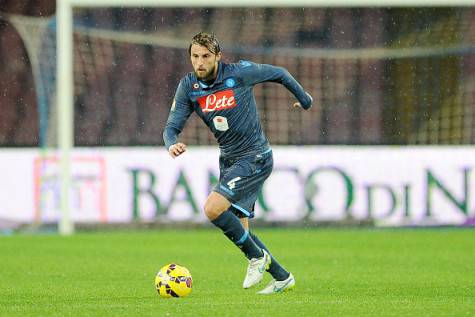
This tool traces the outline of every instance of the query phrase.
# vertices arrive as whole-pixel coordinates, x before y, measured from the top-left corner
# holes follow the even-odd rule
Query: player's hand
[[[186,145],[183,143],[177,143],[169,147],[169,153],[172,158],[175,158],[179,156],[185,152],[186,150]]]
[[[307,110],[311,108],[312,107],[313,99],[311,95],[307,92],[306,91],[306,95],[310,98],[310,105],[307,109]],[[295,108],[299,108],[306,109],[299,103],[301,102],[297,102],[293,104],[293,107]]]

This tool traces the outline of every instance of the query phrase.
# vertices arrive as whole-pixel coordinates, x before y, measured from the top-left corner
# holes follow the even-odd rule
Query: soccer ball
[[[156,276],[155,281],[156,290],[160,296],[165,298],[176,297],[186,297],[191,293],[192,289],[192,277],[188,269],[175,263],[170,264],[166,265],[160,269]]]

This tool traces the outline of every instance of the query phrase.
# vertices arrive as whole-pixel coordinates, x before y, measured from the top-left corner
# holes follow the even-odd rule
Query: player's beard
[[[209,70],[208,72],[207,72],[203,75],[199,75],[198,71],[195,70],[195,76],[200,80],[204,82],[208,82],[214,80],[214,75],[216,67],[215,63]]]

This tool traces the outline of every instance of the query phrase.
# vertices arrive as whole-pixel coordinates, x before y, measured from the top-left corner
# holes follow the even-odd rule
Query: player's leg
[[[242,217],[244,218],[240,218],[241,223],[242,225],[245,229],[245,230],[249,231],[249,221],[247,217]]]
[[[249,225],[248,218],[254,217],[254,205],[258,197],[259,192],[262,185],[271,172],[273,164],[272,153],[270,152],[245,158],[235,163],[233,169],[229,171],[221,181],[221,185],[215,190],[222,190],[225,195],[229,195],[232,202],[230,210],[240,218],[243,227],[248,231]],[[268,270],[271,263],[271,258],[267,251],[262,248],[264,255],[261,259],[250,259],[243,285],[244,288],[249,288],[261,281],[266,270]],[[224,185],[228,185],[227,189]],[[234,176],[241,175],[238,177]]]
[[[284,269],[273,256],[270,251],[266,246],[254,233],[249,230],[249,222],[248,218],[240,218],[241,222],[243,226],[249,233],[255,243],[262,249],[266,250],[268,254],[269,254],[271,258],[271,262],[268,271],[272,276],[275,280],[282,281],[288,278],[291,273]]]
[[[284,269],[279,263],[271,254],[269,250],[261,240],[249,230],[249,220],[241,214],[241,222],[244,228],[248,230],[254,242],[265,251],[270,256],[271,260],[270,264],[267,270],[273,277],[273,279],[266,288],[259,292],[259,294],[271,294],[285,291],[295,287],[295,280],[292,274]],[[253,182],[248,182],[249,186],[249,195],[240,201],[241,205],[247,207],[249,211],[247,216],[251,218],[253,217],[254,206],[264,182],[272,171],[273,163],[272,153],[270,152],[256,157],[254,169],[256,171]]]
[[[249,222],[248,218],[240,218],[241,222],[244,228],[248,231],[252,238],[255,243],[269,254],[271,258],[271,262],[267,271],[272,275],[273,279],[264,289],[259,292],[259,294],[270,294],[282,292],[287,291],[291,289],[295,286],[295,280],[292,274],[284,269],[279,263],[272,255],[269,250],[261,240],[254,234],[249,230]]]
[[[264,255],[260,258],[249,259],[249,262],[247,270],[246,275],[243,282],[243,288],[247,289],[259,283],[263,278],[264,272],[268,270],[271,262],[271,258],[265,249],[261,249]],[[247,215],[245,218],[242,213],[238,213],[242,225],[248,234],[250,239],[255,243],[252,238],[249,234],[249,225]],[[233,212],[236,212],[237,210],[233,208]]]
[[[248,232],[242,225],[237,216],[229,210],[231,204],[228,199],[221,194],[213,191],[209,196],[205,204],[204,211],[209,220],[216,226],[220,228],[227,237],[237,246],[238,246],[249,260],[261,258],[264,256],[262,249],[253,241]]]
[[[271,262],[268,271],[272,275],[273,279],[264,289],[259,292],[259,294],[270,294],[282,292],[292,289],[295,285],[295,280],[292,274],[283,268],[277,260],[273,256],[263,242],[253,233],[249,232],[252,238],[257,245],[263,249],[267,251],[271,258]]]

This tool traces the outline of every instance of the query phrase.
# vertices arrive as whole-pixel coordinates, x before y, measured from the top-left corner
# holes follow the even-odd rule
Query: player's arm
[[[297,80],[284,68],[266,64],[259,64],[246,61],[241,61],[239,64],[240,70],[244,83],[250,85],[266,82],[275,82],[283,85],[295,96],[298,102],[294,103],[294,107],[300,107],[307,110],[312,106],[313,100],[310,94],[306,92]]]
[[[186,122],[193,110],[190,102],[185,90],[183,82],[180,82],[176,92],[166,125],[163,134],[164,143],[170,155],[174,158],[182,154],[186,151],[186,145],[177,141],[178,136],[181,132]]]

